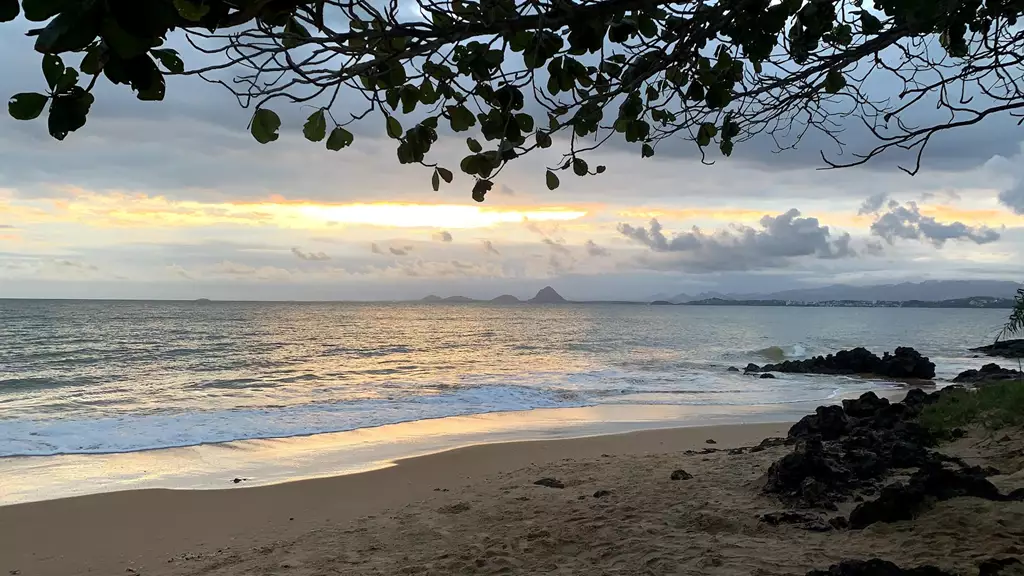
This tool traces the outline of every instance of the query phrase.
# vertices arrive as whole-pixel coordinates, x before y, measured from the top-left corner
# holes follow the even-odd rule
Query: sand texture
[[[239,490],[196,492],[145,491],[102,495],[0,508],[0,575],[16,569],[22,576],[70,574],[219,575],[279,575],[283,576],[445,574],[663,575],[668,574],[753,575],[800,574],[849,558],[881,557],[905,566],[928,564],[973,576],[981,559],[1024,555],[1024,502],[995,502],[966,497],[941,502],[912,521],[872,525],[866,529],[813,532],[791,525],[771,526],[759,520],[761,514],[786,508],[760,491],[760,479],[770,464],[792,448],[781,446],[754,453],[730,454],[728,448],[756,444],[762,437],[783,435],[788,426],[759,425],[658,431],[587,439],[480,446],[406,461],[393,468],[359,475]],[[990,479],[1003,491],[1024,487],[1024,431],[975,433],[942,449],[978,464],[995,466],[1003,473]],[[541,478],[557,479],[564,489],[533,484]],[[675,470],[684,470],[693,478],[672,480]],[[830,516],[848,513],[853,504],[848,502]]]

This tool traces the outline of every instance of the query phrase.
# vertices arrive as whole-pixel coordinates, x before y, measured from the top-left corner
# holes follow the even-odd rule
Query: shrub
[[[947,432],[953,428],[974,424],[979,424],[991,430],[1012,426],[1024,426],[1024,383],[1015,380],[988,384],[973,390],[952,390],[944,394],[939,401],[925,408],[920,417],[920,424],[937,433]]]

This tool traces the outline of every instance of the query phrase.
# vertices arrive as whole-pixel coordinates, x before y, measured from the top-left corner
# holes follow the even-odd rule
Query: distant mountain
[[[527,302],[535,304],[558,303],[568,302],[550,286],[546,286],[538,292],[536,296]]]
[[[465,303],[476,302],[477,300],[468,297],[462,296],[453,296],[442,299],[442,301],[448,303]]]
[[[668,300],[676,303],[717,299],[726,300],[775,300],[799,302],[816,302],[846,300],[867,301],[923,301],[932,302],[981,297],[1012,298],[1021,284],[1010,281],[968,280],[938,280],[925,282],[862,286],[843,285],[839,284],[815,288],[798,289],[766,293],[755,293],[725,294],[714,292],[706,292],[693,297],[683,294],[676,295]]]
[[[421,299],[422,302],[442,302],[444,299],[436,295],[429,295]]]
[[[507,295],[502,295],[492,299],[489,302],[497,304],[518,304],[523,302],[515,296],[506,294]]]

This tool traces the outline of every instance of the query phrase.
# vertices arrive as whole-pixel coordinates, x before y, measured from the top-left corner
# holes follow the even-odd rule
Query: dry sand
[[[1024,555],[1024,502],[1001,503],[965,498],[941,503],[912,522],[873,526],[863,531],[812,533],[790,526],[772,527],[757,521],[760,513],[781,509],[776,501],[759,493],[758,479],[772,462],[790,449],[783,447],[732,456],[724,450],[708,454],[686,454],[682,451],[755,445],[764,437],[784,435],[788,425],[746,425],[650,431],[580,439],[483,445],[402,461],[390,468],[360,474],[261,487],[210,491],[141,490],[0,507],[0,574],[43,575],[100,574],[188,575],[477,574],[738,574],[763,576],[804,572],[846,558],[882,557],[904,565],[928,563],[974,575],[978,560],[1000,554]],[[946,450],[998,467],[1005,473],[992,480],[1005,491],[1024,486],[1024,433],[1019,431],[1003,439],[974,434]],[[566,484],[564,490],[533,485],[541,477],[556,478]],[[674,482],[669,476],[674,469],[686,469],[694,478]],[[610,492],[599,499],[593,495],[601,489]]]

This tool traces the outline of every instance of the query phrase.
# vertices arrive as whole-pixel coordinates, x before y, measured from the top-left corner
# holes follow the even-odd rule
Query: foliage
[[[978,424],[993,430],[1011,426],[1024,426],[1024,382],[1015,380],[987,384],[973,390],[961,389],[950,390],[943,394],[939,401],[926,407],[920,417],[920,423],[928,429],[940,433],[972,424]]]
[[[1017,293],[1014,299],[1014,305],[1008,318],[996,340],[1014,336],[1024,332],[1024,288],[1017,289]]]
[[[548,189],[559,186],[559,170],[585,177],[603,173],[604,166],[591,167],[583,156],[612,138],[623,139],[643,157],[654,156],[659,144],[675,137],[693,142],[703,156],[712,146],[725,156],[757,134],[768,134],[782,149],[794,146],[809,130],[821,131],[838,143],[843,121],[860,120],[877,136],[878,144],[844,165],[858,164],[895,147],[916,152],[911,174],[920,167],[921,155],[933,134],[1024,108],[1020,82],[1024,32],[1017,24],[1024,0],[789,0],[175,0],[20,0],[0,0],[0,22],[40,23],[29,31],[42,58],[45,91],[15,95],[9,102],[10,115],[26,121],[40,116],[48,103],[47,123],[52,136],[60,140],[85,125],[99,77],[130,88],[140,100],[163,100],[167,75],[192,74],[228,87],[243,105],[256,108],[249,127],[257,142],[277,141],[282,120],[269,106],[284,102],[314,108],[302,130],[308,139],[337,151],[354,143],[349,125],[376,117],[396,143],[398,161],[428,166],[435,189],[451,173],[426,159],[441,129],[477,132],[482,139],[471,138],[459,168],[474,177],[473,197],[481,201],[504,165],[519,156],[552,146],[556,134],[568,147],[561,160],[544,172]],[[881,74],[898,85],[899,99],[878,101],[868,97],[865,83]],[[938,107],[949,115],[937,123],[912,127],[905,119],[910,109]],[[175,37],[191,51],[185,58],[163,43]],[[189,59],[212,63],[187,69]]]

